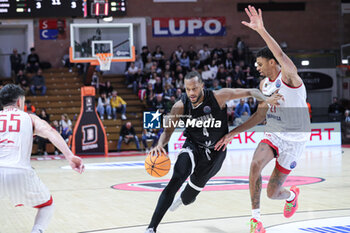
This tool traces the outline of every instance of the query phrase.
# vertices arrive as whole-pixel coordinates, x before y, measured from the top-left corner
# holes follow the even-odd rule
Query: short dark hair
[[[2,107],[15,104],[18,98],[26,95],[23,89],[17,85],[13,84],[6,84],[0,91],[0,103]]]
[[[261,57],[271,60],[269,59],[273,59],[275,60],[277,64],[279,64],[277,60],[269,48],[267,46],[262,48],[257,52],[256,57]]]
[[[31,52],[36,50],[35,49],[33,46],[30,50]]]
[[[195,77],[198,77],[198,81],[202,83],[202,81],[203,83],[202,78],[199,72],[195,71],[191,71],[187,73],[185,77],[186,80],[191,79]]]

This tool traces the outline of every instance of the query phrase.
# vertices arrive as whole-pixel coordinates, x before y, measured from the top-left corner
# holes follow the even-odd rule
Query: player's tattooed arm
[[[169,141],[172,134],[175,129],[175,128],[174,124],[178,122],[180,119],[180,115],[183,115],[184,111],[184,106],[181,100],[175,103],[172,108],[169,114],[165,116],[164,115],[163,121],[167,121],[166,122],[167,127],[164,127],[164,130],[159,139],[157,146],[152,149],[150,153],[152,153],[152,155],[160,155],[161,153],[162,152],[166,154],[164,147]]]
[[[283,78],[287,78],[286,82],[294,87],[300,86],[303,82],[297,73],[297,69],[295,65],[292,61],[283,51],[279,45],[274,39],[267,31],[264,26],[261,9],[256,10],[254,7],[249,5],[245,10],[251,22],[242,21],[242,24],[256,31],[262,37],[282,68]]]

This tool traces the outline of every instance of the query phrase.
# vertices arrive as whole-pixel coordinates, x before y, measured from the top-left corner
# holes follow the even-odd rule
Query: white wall
[[[30,48],[34,46],[34,31],[33,20],[1,20],[0,31],[0,45],[1,43],[0,52],[0,77],[11,77],[10,62],[10,55],[15,47],[19,53],[25,52],[25,55],[22,55],[22,61],[25,62],[30,51]]]

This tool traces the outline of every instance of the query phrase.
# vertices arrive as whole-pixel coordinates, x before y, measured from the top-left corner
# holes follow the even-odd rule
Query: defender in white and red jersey
[[[246,22],[241,22],[245,25],[258,32],[268,46],[260,50],[257,54],[257,69],[261,75],[266,77],[260,84],[260,88],[263,93],[268,96],[276,92],[282,95],[284,99],[281,101],[279,106],[270,106],[265,103],[260,103],[256,113],[243,124],[233,130],[223,137],[216,145],[216,149],[226,148],[227,144],[232,140],[235,135],[245,131],[260,123],[265,119],[267,122],[265,130],[265,136],[258,146],[254,154],[250,169],[249,184],[252,208],[252,215],[250,233],[264,233],[265,231],[260,219],[260,199],[262,183],[261,173],[263,168],[274,158],[276,158],[276,164],[268,183],[267,192],[268,198],[286,200],[284,211],[284,216],[288,218],[294,214],[298,207],[298,202],[299,188],[293,186],[288,190],[282,187],[289,173],[297,166],[298,160],[303,153],[307,141],[310,137],[310,120],[306,100],[306,90],[301,78],[298,76],[297,69],[288,56],[283,52],[278,44],[268,33],[264,27],[261,9],[258,13],[254,7],[249,6],[246,12],[250,19],[250,23]]]
[[[84,169],[82,161],[79,157],[74,156],[63,139],[57,131],[50,126],[47,122],[32,114],[28,114],[23,111],[25,98],[24,91],[18,86],[13,84],[9,84],[0,89],[0,102],[3,108],[0,112],[0,198],[8,198],[16,205],[27,205],[38,209],[33,228],[31,233],[43,233],[49,222],[53,214],[53,201],[49,191],[36,174],[32,168],[30,162],[30,158],[32,149],[33,135],[37,135],[41,137],[48,138],[64,155],[69,162],[72,168],[77,172],[82,173]]]

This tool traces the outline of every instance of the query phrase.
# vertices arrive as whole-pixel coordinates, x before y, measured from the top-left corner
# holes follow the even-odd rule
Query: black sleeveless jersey
[[[196,107],[193,107],[191,102],[186,94],[182,96],[181,100],[184,105],[184,115],[181,119],[185,124],[186,130],[185,128],[184,136],[188,138],[191,142],[198,146],[207,148],[212,149],[215,145],[224,135],[228,133],[227,107],[221,109],[214,95],[213,91],[209,90],[204,90],[204,99],[202,103]]]

